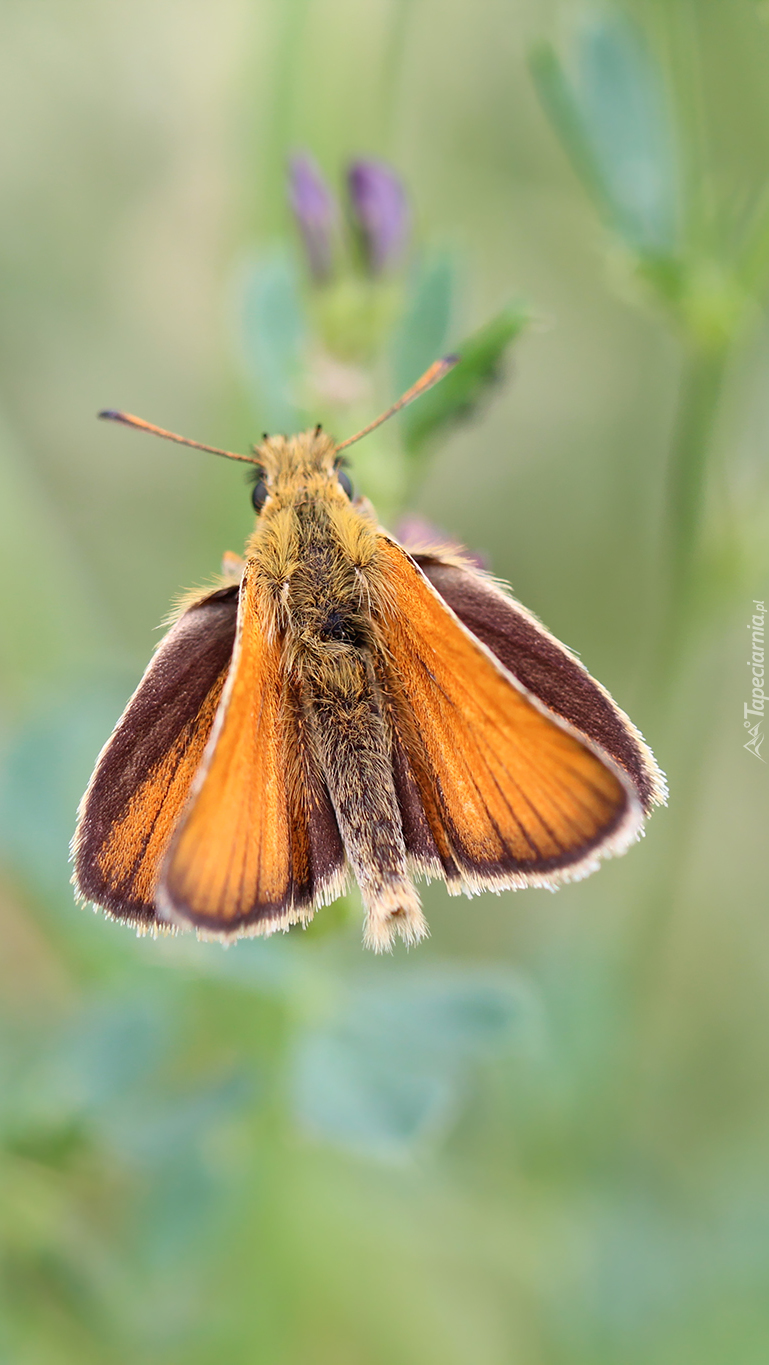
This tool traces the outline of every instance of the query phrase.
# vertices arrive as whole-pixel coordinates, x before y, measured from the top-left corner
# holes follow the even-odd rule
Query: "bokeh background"
[[[641,0],[604,10],[532,0],[116,0],[5,0],[0,21],[2,356],[0,440],[1,689],[0,1074],[0,1358],[15,1365],[237,1363],[254,1365],[762,1365],[769,1357],[769,943],[766,764],[744,749],[748,620],[769,591],[765,277],[769,256],[769,8],[756,0]],[[633,714],[669,774],[672,796],[642,844],[580,886],[458,901],[428,888],[429,943],[380,961],[363,953],[356,902],[324,910],[308,931],[224,949],[189,938],[152,942],[74,905],[66,856],[76,808],[94,759],[157,642],[157,626],[179,589],[208,581],[251,528],[250,493],[237,466],[95,422],[97,409],[118,406],[204,441],[246,450],[286,396],[271,364],[287,328],[295,409],[349,432],[392,398],[414,336],[455,345],[512,306],[528,318],[470,422],[444,428],[414,454],[405,422],[351,452],[351,477],[391,515],[410,509],[479,551]],[[310,280],[286,190],[287,156],[305,150],[338,195],[351,157],[385,158],[408,188],[411,244],[387,272],[367,281],[364,252],[324,288]],[[374,332],[353,344],[345,331],[361,300],[378,300]],[[273,282],[300,310],[299,332],[263,303]]]

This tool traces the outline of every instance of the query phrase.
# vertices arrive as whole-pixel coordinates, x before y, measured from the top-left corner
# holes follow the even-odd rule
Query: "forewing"
[[[624,770],[634,784],[645,812],[666,799],[665,780],[640,733],[603,687],[592,678],[580,661],[489,577],[470,564],[447,561],[439,556],[415,555],[415,559],[433,586],[474,636],[485,644],[515,678],[549,708],[605,750]]]
[[[98,904],[115,917],[149,925],[155,920],[155,896],[161,864],[203,756],[226,680],[235,640],[238,588],[232,587],[208,596],[184,612],[162,640],[138,688],[101,755],[81,806],[74,842],[75,882],[81,896]]]
[[[382,536],[380,561],[390,598],[398,606],[380,619],[384,692],[389,697],[395,741],[395,767],[407,845],[418,865],[433,873],[439,865],[450,886],[471,889],[553,883],[591,871],[599,855],[622,850],[637,835],[642,812],[634,790],[615,763],[532,697],[461,624],[403,549]]]
[[[338,894],[344,879],[344,854],[325,785],[313,763],[312,752],[302,728],[301,698],[295,695],[285,674],[282,641],[263,628],[268,615],[261,600],[257,566],[248,564],[241,584],[237,634],[232,666],[213,733],[186,812],[173,839],[162,874],[158,902],[164,917],[175,923],[192,925],[213,936],[230,937],[246,932],[267,932],[310,915],[314,905]]]

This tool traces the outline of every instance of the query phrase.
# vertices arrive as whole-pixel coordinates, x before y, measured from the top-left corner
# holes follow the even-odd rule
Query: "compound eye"
[[[253,486],[251,497],[254,509],[257,514],[261,513],[265,504],[268,494],[266,483],[260,478]]]
[[[344,469],[339,469],[337,472],[338,482],[348,498],[352,501],[353,497],[353,486],[349,477]]]

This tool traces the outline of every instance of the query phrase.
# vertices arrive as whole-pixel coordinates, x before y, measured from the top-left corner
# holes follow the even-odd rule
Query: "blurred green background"
[[[0,1360],[15,1364],[227,1362],[308,1365],[761,1365],[769,1358],[769,946],[766,765],[743,748],[748,620],[769,591],[765,275],[769,260],[769,8],[756,0],[643,0],[599,11],[541,0],[117,0],[5,0],[0,21],[2,353],[0,432],[1,697],[0,1066]],[[481,552],[633,715],[669,775],[672,795],[642,844],[580,886],[458,901],[427,889],[430,941],[381,961],[363,953],[357,906],[324,909],[307,932],[223,948],[191,939],[145,940],[74,905],[66,856],[77,804],[98,751],[142,671],[174,594],[216,574],[223,550],[240,550],[252,520],[249,491],[236,465],[95,423],[98,408],[121,407],[193,437],[241,451],[263,431],[278,397],[257,286],[271,269],[296,288],[318,336],[326,295],[308,284],[286,196],[286,158],[306,149],[337,192],[352,156],[384,157],[407,184],[413,216],[410,254],[373,288],[386,320],[359,366],[356,401],[318,412],[345,436],[392,398],[416,327],[453,345],[521,299],[530,319],[497,386],[473,417],[410,455],[405,423],[351,451],[351,476],[391,514],[408,507]],[[432,271],[445,285],[432,314],[419,291]]]

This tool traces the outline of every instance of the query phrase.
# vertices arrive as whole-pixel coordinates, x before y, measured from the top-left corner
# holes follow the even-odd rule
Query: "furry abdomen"
[[[367,913],[365,941],[379,951],[389,947],[396,932],[408,942],[415,942],[427,932],[416,891],[410,881],[400,811],[393,780],[391,739],[368,651],[349,643],[322,642],[301,673],[308,728],[335,812],[346,854],[360,888]]]
[[[410,880],[400,812],[392,772],[392,740],[372,661],[377,642],[369,607],[372,586],[363,566],[357,566],[327,525],[319,526],[318,509],[308,509],[306,518],[299,517],[298,560],[283,590],[282,604],[285,615],[285,667],[301,703],[307,736],[329,792],[349,864],[360,887],[367,912],[366,939],[377,950],[389,947],[395,932],[412,942],[427,932],[416,892]],[[369,573],[375,577],[375,564],[369,564]]]

